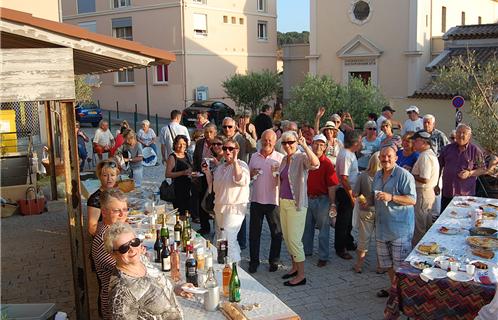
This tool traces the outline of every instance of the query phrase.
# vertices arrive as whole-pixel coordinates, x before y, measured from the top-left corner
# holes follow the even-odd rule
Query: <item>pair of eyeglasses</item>
[[[375,128],[367,128],[367,130],[374,131],[377,129]]]
[[[232,152],[236,149],[239,149],[235,147],[229,147],[225,146],[221,148],[223,149],[221,150],[226,151]]]
[[[284,145],[289,145],[289,146],[297,142],[295,141],[282,141],[281,144]]]
[[[210,144],[214,146],[220,146],[224,144],[220,142],[214,142]]]
[[[114,168],[118,167],[117,166],[117,164],[115,162],[111,161],[107,162],[104,162],[103,167]]]
[[[113,252],[118,252],[121,254],[126,254],[130,249],[130,247],[134,247],[135,248],[140,246],[141,242],[139,238],[135,238],[122,245],[116,250],[117,249],[113,249]]]
[[[234,127],[231,125],[223,125],[222,128],[224,129],[228,129],[226,128],[230,129]]]
[[[127,208],[123,208],[125,209],[112,209],[111,212],[113,214],[117,214],[122,215],[129,212],[129,209]]]

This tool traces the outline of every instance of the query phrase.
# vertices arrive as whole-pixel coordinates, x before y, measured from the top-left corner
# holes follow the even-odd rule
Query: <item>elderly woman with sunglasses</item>
[[[117,163],[112,160],[103,160],[97,164],[96,169],[96,174],[101,184],[100,188],[91,195],[88,199],[87,204],[88,226],[88,231],[93,237],[97,230],[97,226],[98,222],[102,220],[101,213],[101,204],[100,199],[101,195],[104,191],[109,190],[115,187],[120,171],[118,167]]]
[[[307,187],[307,182],[308,170],[313,170],[318,168],[320,164],[319,159],[307,145],[304,137],[298,136],[296,132],[292,131],[287,131],[282,134],[281,142],[285,155],[281,163],[279,171],[280,181],[280,217],[283,237],[292,260],[292,267],[290,271],[281,278],[285,279],[294,278],[291,280],[284,282],[284,286],[295,286],[307,284],[304,272],[304,265],[305,257],[302,239],[304,231],[306,219],[306,212],[308,204]],[[299,144],[305,152],[297,152]]]
[[[237,239],[237,235],[243,222],[249,201],[249,192],[250,174],[248,165],[237,158],[239,151],[239,145],[235,140],[229,139],[224,142],[222,149],[225,162],[219,165],[212,175],[207,165],[203,167],[203,172],[205,173],[208,184],[208,189],[215,192],[214,208],[216,225],[216,237],[219,239],[221,235],[221,228],[224,229],[225,236],[228,242],[228,255],[232,261],[240,262],[240,248]]]
[[[112,314],[112,319],[163,319],[183,319],[183,313],[177,300],[175,294],[185,297],[192,296],[182,290],[180,285],[174,286],[168,278],[159,270],[151,266],[143,254],[144,250],[139,239],[129,225],[124,223],[115,223],[105,233],[104,244],[105,250],[117,262],[109,283],[110,310]],[[190,283],[188,286],[194,287]]]
[[[367,121],[364,126],[365,131],[363,136],[361,140],[362,144],[362,148],[361,152],[362,156],[358,160],[358,166],[359,170],[365,170],[368,166],[369,161],[372,155],[380,149],[380,143],[381,139],[377,136],[377,126],[375,121]]]

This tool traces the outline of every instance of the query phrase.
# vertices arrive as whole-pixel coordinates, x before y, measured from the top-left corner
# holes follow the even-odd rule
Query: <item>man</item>
[[[115,267],[115,261],[109,253],[104,248],[104,235],[109,226],[117,222],[125,222],[128,214],[127,197],[118,189],[111,189],[102,193],[100,197],[101,211],[103,220],[98,224],[97,231],[92,241],[91,254],[95,263],[96,271],[99,282],[99,305],[104,320],[111,319],[112,315],[109,309],[108,292],[108,288],[111,275]]]
[[[467,125],[462,123],[457,126],[455,138],[455,142],[444,147],[439,156],[439,162],[442,173],[442,186],[441,213],[446,208],[454,196],[471,196],[475,195],[477,177],[482,173],[485,166],[483,153],[478,147],[470,142],[472,135],[472,129]]]
[[[431,134],[425,131],[419,131],[410,138],[415,141],[413,145],[416,152],[419,152],[419,156],[412,169],[412,173],[415,179],[417,200],[415,206],[415,227],[414,234],[411,245],[415,246],[432,225],[433,206],[436,199],[434,190],[438,183],[439,171],[439,163],[436,155],[431,148]]]
[[[197,114],[196,119],[197,117],[197,121],[196,125],[197,129],[202,129],[206,127],[206,125],[210,123],[209,119],[208,118],[209,115],[207,111],[201,111]]]
[[[346,134],[343,148],[339,152],[336,163],[336,169],[340,184],[336,192],[337,212],[337,220],[335,226],[335,240],[334,245],[337,255],[343,259],[349,260],[353,257],[346,251],[352,251],[356,250],[356,245],[351,234],[352,228],[352,216],[355,199],[352,191],[357,179],[359,173],[357,159],[355,153],[361,150],[361,139],[360,134],[354,131],[349,131]]]
[[[271,116],[272,112],[272,107],[268,105],[264,105],[261,109],[261,111],[259,115],[255,118],[254,125],[256,129],[257,139],[261,139],[262,134],[265,130],[273,128],[273,124]]]
[[[416,132],[423,129],[423,121],[421,117],[419,115],[419,108],[415,106],[409,106],[406,110],[408,117],[409,118],[405,121],[402,131],[401,129],[401,133],[402,137],[405,133],[410,132]]]
[[[109,123],[105,120],[101,120],[99,124],[99,128],[96,130],[95,135],[93,141],[93,147],[98,156],[99,160],[102,160],[102,154],[109,152],[114,145],[114,138],[112,134],[109,129]]]
[[[430,114],[426,114],[423,118],[423,126],[425,131],[431,134],[431,139],[432,147],[437,157],[445,146],[450,143],[450,142],[446,136],[443,132],[435,128],[435,122],[436,120],[434,116]]]
[[[317,265],[319,267],[324,267],[327,263],[329,256],[330,223],[329,212],[334,216],[336,215],[335,195],[336,187],[339,183],[334,166],[324,153],[327,147],[327,139],[322,133],[313,137],[312,150],[319,159],[320,165],[318,169],[309,171],[307,180],[308,206],[306,216],[306,222],[303,237],[303,242],[305,255],[312,255],[313,249],[313,242],[315,231],[315,225],[319,229],[318,242],[318,246],[319,259]]]
[[[282,120],[282,128],[283,132],[290,131],[298,132],[298,127],[296,122],[284,120],[283,122]],[[276,143],[275,146],[275,150],[281,153],[284,153],[284,151],[281,144],[281,139],[279,138]],[[299,148],[300,150],[302,149],[300,148]]]
[[[178,135],[184,135],[187,137],[188,143],[187,145],[190,145],[190,137],[188,129],[184,126],[180,124],[182,113],[178,110],[173,110],[170,114],[170,123],[162,128],[160,132],[159,138],[161,145],[162,162],[165,164],[169,155],[173,152],[173,142],[174,138]]]
[[[251,135],[246,132],[246,124],[243,118],[239,121],[238,130],[235,122],[236,121],[229,117],[223,118],[222,126],[223,136],[228,139],[232,139],[238,142],[240,147],[237,158],[249,164],[249,158],[252,153],[256,150],[256,142]],[[246,248],[246,220],[245,217],[238,235],[238,239],[239,245],[242,250]]]
[[[377,120],[376,125],[377,123],[377,132],[379,133],[379,137],[382,137],[383,133],[381,129],[382,124],[384,120],[390,120],[392,124],[393,128],[399,127],[399,129],[403,129],[401,123],[393,118],[393,115],[395,111],[391,106],[387,105],[382,108],[382,112],[381,115]]]
[[[395,278],[395,270],[400,264],[409,254],[412,248],[411,243],[414,227],[414,211],[413,207],[416,201],[415,179],[409,172],[396,164],[397,156],[396,157],[397,148],[393,145],[389,145],[382,148],[380,152],[380,159],[382,169],[378,171],[373,180],[373,192],[376,214],[376,244],[379,267],[387,270],[392,285]],[[377,297],[388,297],[388,291],[383,289],[377,293]]]
[[[193,216],[198,216],[200,220],[200,229],[196,231],[202,235],[209,234],[211,230],[209,220],[209,214],[203,210],[200,204],[207,189],[207,184],[205,176],[203,176],[193,181],[191,192],[192,192],[193,212]],[[196,143],[193,156],[193,171],[197,172],[201,172],[202,170],[201,166],[205,158],[212,158],[213,156],[210,149],[212,141],[217,136],[217,126],[213,123],[208,123],[204,128],[204,138],[199,139]]]
[[[261,148],[259,152],[254,153],[250,160],[249,167],[252,178],[256,177],[253,183],[250,208],[250,221],[249,238],[250,256],[249,273],[255,273],[259,265],[260,242],[263,220],[265,216],[270,230],[271,238],[269,257],[269,272],[275,272],[278,268],[278,264],[280,259],[280,255],[282,238],[282,232],[280,222],[278,202],[279,192],[279,182],[278,169],[283,158],[282,154],[274,150],[276,139],[276,133],[271,129],[266,129],[261,136]]]

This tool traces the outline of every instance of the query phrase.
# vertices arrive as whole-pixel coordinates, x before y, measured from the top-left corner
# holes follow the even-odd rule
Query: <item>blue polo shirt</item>
[[[401,238],[412,238],[414,229],[414,206],[409,206],[401,205],[392,201],[388,202],[387,205],[383,201],[375,200],[376,220],[376,239],[382,241],[392,241]],[[409,195],[416,201],[416,191],[415,180],[411,173],[404,169],[396,165],[387,181],[384,183],[382,179],[383,170],[379,170],[374,177],[373,186],[373,191],[381,191],[396,195]]]

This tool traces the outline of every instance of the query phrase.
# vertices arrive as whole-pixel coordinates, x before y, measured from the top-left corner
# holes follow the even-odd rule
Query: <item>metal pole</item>
[[[150,120],[150,110],[149,93],[148,76],[148,67],[146,67],[145,70],[145,75],[146,93],[146,104],[147,120],[151,121]]]
[[[108,113],[108,117],[109,129],[112,133],[111,126],[111,112],[109,109]]]
[[[100,100],[97,100],[97,104],[100,109]]]
[[[156,131],[158,135],[159,133],[159,129],[160,131],[159,124],[158,115],[156,112],[155,117]]]
[[[134,120],[134,129],[136,133],[137,130],[137,126],[138,108],[136,103],[135,105]]]
[[[117,100],[116,102],[116,107],[117,119],[121,118],[120,117],[119,112],[119,104]]]

